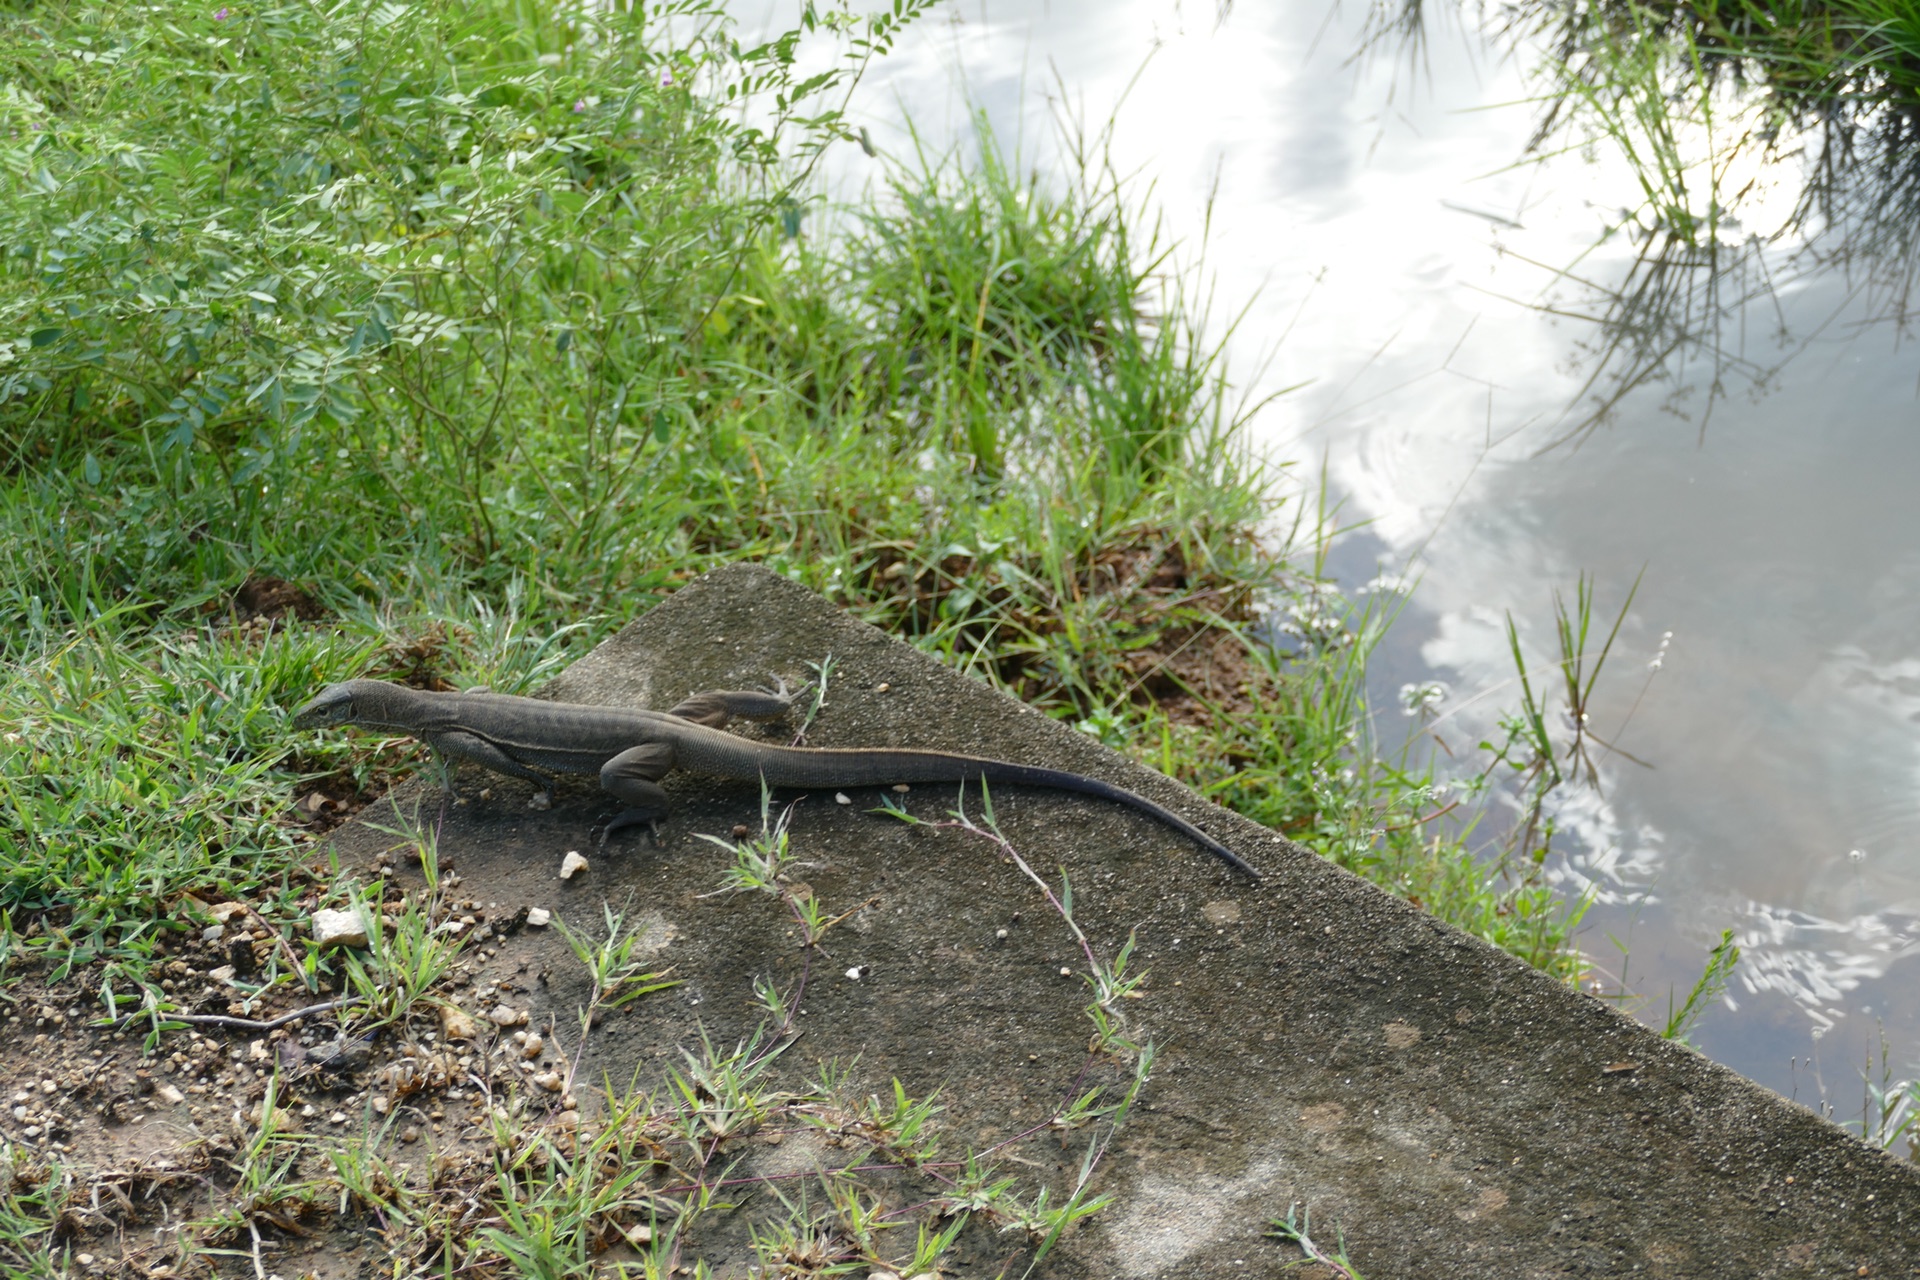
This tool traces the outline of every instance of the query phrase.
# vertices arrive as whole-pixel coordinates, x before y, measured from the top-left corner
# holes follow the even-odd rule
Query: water
[[[1626,395],[1611,420],[1572,447],[1547,448],[1580,420],[1567,412],[1591,371],[1594,326],[1525,304],[1596,305],[1545,268],[1577,262],[1588,279],[1623,279],[1631,246],[1588,252],[1604,217],[1637,201],[1632,175],[1602,152],[1516,169],[1534,120],[1519,72],[1470,32],[1435,30],[1415,71],[1389,57],[1354,62],[1363,7],[1075,2],[958,5],[914,29],[856,98],[852,112],[882,146],[905,151],[905,115],[938,147],[968,136],[973,105],[1028,165],[1059,165],[1050,109],[1113,125],[1114,162],[1140,175],[1173,228],[1196,245],[1206,227],[1218,317],[1247,306],[1232,362],[1256,391],[1305,384],[1263,410],[1256,428],[1274,457],[1325,467],[1353,533],[1336,558],[1353,584],[1385,567],[1418,583],[1373,677],[1387,719],[1400,682],[1438,678],[1453,691],[1434,732],[1468,750],[1516,697],[1503,626],[1511,611],[1538,663],[1552,650],[1552,595],[1591,573],[1607,620],[1644,569],[1642,586],[1594,705],[1595,730],[1652,767],[1606,758],[1603,791],[1570,797],[1561,818],[1579,838],[1562,878],[1597,895],[1583,942],[1610,979],[1649,997],[1642,1015],[1655,1022],[1690,987],[1722,929],[1734,929],[1745,956],[1725,1002],[1695,1035],[1704,1051],[1783,1093],[1858,1116],[1861,1064],[1885,1042],[1896,1076],[1920,1074],[1920,518],[1912,489],[1920,474],[1919,359],[1839,276],[1803,276],[1746,310],[1713,415],[1702,422],[1716,365],[1696,359],[1679,381]],[[845,147],[834,174],[845,189],[872,173]]]

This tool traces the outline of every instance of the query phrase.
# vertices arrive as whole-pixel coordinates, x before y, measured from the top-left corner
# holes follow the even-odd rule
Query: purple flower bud
[[[575,102],[572,109],[576,113],[581,113],[587,110],[588,105],[585,99],[580,99]]]
[[[662,67],[659,76],[659,87],[664,88],[671,87],[674,83],[674,78],[671,69],[667,67]]]
[[[229,8],[223,6],[214,12],[212,16],[215,21],[224,21],[229,18],[231,12]]]

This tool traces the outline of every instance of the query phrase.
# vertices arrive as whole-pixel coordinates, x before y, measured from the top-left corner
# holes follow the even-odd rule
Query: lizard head
[[[364,682],[348,681],[326,686],[321,692],[297,711],[292,718],[293,727],[302,729],[336,726],[351,723],[356,719],[355,686]]]

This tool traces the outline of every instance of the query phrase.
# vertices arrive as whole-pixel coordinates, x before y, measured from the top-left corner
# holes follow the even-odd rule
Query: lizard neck
[[[409,732],[419,729],[431,718],[431,701],[436,695],[382,681],[368,680],[350,681],[354,707],[353,722],[368,727],[390,729]]]

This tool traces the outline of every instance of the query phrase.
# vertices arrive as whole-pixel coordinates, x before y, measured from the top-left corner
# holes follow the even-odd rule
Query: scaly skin
[[[403,732],[423,740],[440,756],[471,760],[494,771],[534,782],[551,795],[552,780],[540,771],[599,775],[603,788],[630,807],[608,823],[606,835],[629,825],[653,822],[667,810],[667,796],[658,781],[673,769],[733,780],[763,779],[768,786],[809,789],[940,782],[1051,787],[1123,803],[1188,836],[1233,868],[1257,880],[1259,874],[1232,850],[1159,804],[1118,786],[1070,772],[945,752],[899,748],[796,748],[745,739],[720,728],[732,717],[769,721],[783,717],[791,705],[784,693],[720,691],[696,695],[667,712],[561,703],[489,693],[430,693],[380,681],[353,680],[328,686],[295,714],[293,724],[300,729],[351,724]]]

